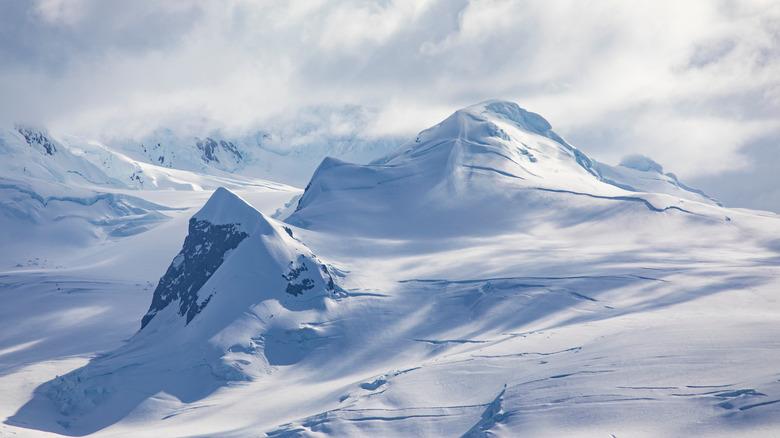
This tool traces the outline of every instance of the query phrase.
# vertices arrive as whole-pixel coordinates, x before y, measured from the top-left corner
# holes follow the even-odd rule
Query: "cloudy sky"
[[[458,108],[492,98],[509,99],[549,120],[556,131],[593,158],[615,165],[625,153],[647,154],[690,185],[699,187],[730,205],[780,211],[780,0],[529,1],[469,0],[328,1],[158,0],[111,1],[103,0],[0,0],[0,122],[35,121],[56,132],[91,136],[132,132],[184,120],[214,119],[229,128],[245,129],[263,119],[312,107],[354,105],[370,108],[375,117],[364,135],[412,134],[439,121]]]

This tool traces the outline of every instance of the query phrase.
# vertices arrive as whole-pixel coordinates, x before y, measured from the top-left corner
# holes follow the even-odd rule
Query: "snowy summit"
[[[707,196],[679,184],[674,176],[653,178],[654,183],[593,160],[556,134],[549,123],[540,115],[524,110],[514,103],[503,101],[489,101],[459,110],[439,124],[422,132],[414,139],[393,152],[366,165],[354,165],[335,159],[325,159],[315,173],[289,222],[304,227],[335,227],[346,233],[378,233],[431,235],[484,233],[484,227],[475,225],[507,220],[514,221],[524,216],[528,209],[518,212],[514,208],[540,202],[559,193],[620,201],[631,200],[648,205],[652,209],[663,209],[678,203],[678,198],[713,204]],[[670,194],[666,197],[637,195],[646,190],[651,193]],[[533,214],[545,212],[534,209]],[[383,226],[375,226],[378,220]]]

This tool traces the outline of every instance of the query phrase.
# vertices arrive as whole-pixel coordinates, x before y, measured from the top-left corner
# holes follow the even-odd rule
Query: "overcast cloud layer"
[[[39,122],[56,132],[98,136],[107,132],[127,134],[165,123],[206,118],[240,130],[268,117],[320,105],[359,105],[369,107],[379,115],[367,134],[412,134],[441,120],[455,109],[491,98],[509,99],[548,118],[555,130],[592,157],[614,165],[626,153],[638,152],[652,157],[689,184],[699,186],[728,205],[780,210],[780,181],[775,163],[780,163],[780,1],[655,0],[651,1],[498,1],[494,0],[302,1],[76,0],[0,1],[0,122],[6,125],[18,120]]]

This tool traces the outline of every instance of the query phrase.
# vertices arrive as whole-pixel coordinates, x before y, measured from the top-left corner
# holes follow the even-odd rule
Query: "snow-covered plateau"
[[[771,213],[729,208],[683,183],[648,157],[630,154],[614,167],[594,160],[556,134],[545,119],[508,101],[488,101],[463,109],[394,150],[363,165],[325,157],[302,188],[264,180],[245,142],[199,138],[192,149],[166,149],[162,156],[188,157],[181,166],[144,157],[138,150],[75,138],[55,138],[42,129],[18,125],[0,135],[0,436],[193,437],[309,437],[348,436],[537,437],[780,436],[780,217]],[[279,167],[268,154],[266,169],[297,174],[276,180],[293,184],[311,160],[287,156]]]

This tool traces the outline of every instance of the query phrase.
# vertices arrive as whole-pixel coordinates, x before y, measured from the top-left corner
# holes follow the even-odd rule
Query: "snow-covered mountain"
[[[0,129],[0,167],[2,179],[28,182],[37,181],[83,187],[97,190],[142,189],[213,190],[222,185],[234,186],[250,184],[258,179],[244,177],[215,169],[210,172],[193,173],[190,169],[176,169],[136,160],[97,141],[73,136],[65,136],[58,140],[44,129],[19,125],[11,129]],[[202,145],[206,154],[214,160],[223,155],[209,143]]]
[[[5,419],[0,432],[109,436],[636,436],[769,436],[780,427],[776,296],[780,286],[780,221],[776,215],[724,208],[704,194],[684,186],[649,158],[631,155],[614,168],[595,161],[559,137],[542,117],[509,102],[489,101],[463,109],[387,155],[363,166],[327,157],[320,165],[296,206],[289,201],[296,192],[235,186],[242,196],[219,188],[196,214],[174,209],[167,227],[179,226],[185,241],[159,238],[172,233],[161,226],[110,243],[112,250],[145,253],[156,238],[170,249],[158,272],[159,283],[145,293],[111,294],[115,308],[85,285],[60,295],[41,274],[7,273],[1,291],[17,309],[34,301],[43,311],[31,320],[0,309],[0,329],[9,334],[0,351],[16,361],[0,367],[0,381],[12,401],[0,403]],[[59,333],[79,333],[88,322],[82,312],[109,329],[97,346],[74,340],[71,362],[62,347],[47,356],[51,344],[29,334],[36,320],[54,321]],[[102,263],[90,268],[56,272],[58,286],[70,278],[93,278],[128,278],[116,265]],[[283,224],[257,211],[251,204],[282,214],[285,202],[290,213]],[[166,204],[160,191],[135,191]],[[95,294],[96,304],[87,304],[82,289]],[[26,291],[24,302],[12,291]],[[196,192],[176,191],[184,199]]]
[[[561,214],[559,208],[577,208],[566,199],[591,199],[616,201],[595,209],[621,210],[639,205],[641,210],[685,209],[688,201],[715,206],[715,201],[678,183],[675,177],[661,174],[660,167],[647,158],[634,157],[616,167],[599,164],[555,134],[546,120],[509,102],[490,101],[460,110],[392,153],[367,165],[356,165],[329,158],[318,167],[289,222],[303,227],[315,229],[333,228],[345,233],[439,235],[485,234],[492,228],[501,231],[517,226],[528,228],[534,223],[548,223]],[[571,214],[569,220],[591,221],[598,211],[585,212],[593,203],[583,202],[581,214]],[[647,162],[655,166],[642,167]]]
[[[140,191],[146,190],[171,190],[194,191],[213,190],[223,185],[238,190],[244,187],[269,188],[293,194],[298,190],[281,184],[224,173],[200,174],[157,166],[133,160],[108,148],[99,142],[70,137],[58,140],[44,129],[17,124],[13,129],[0,129],[0,239],[5,250],[0,255],[0,269],[13,267],[28,268],[37,266],[35,252],[37,248],[59,246],[59,252],[68,252],[99,243],[107,239],[116,239],[137,234],[164,223],[178,206],[162,205]]]
[[[304,187],[312,172],[324,157],[331,156],[363,164],[398,147],[405,139],[392,135],[377,135],[370,132],[378,116],[377,112],[360,106],[340,107],[313,107],[288,115],[269,118],[253,129],[228,130],[216,123],[203,120],[186,124],[177,128],[160,127],[147,134],[106,139],[105,144],[136,161],[168,168],[208,174],[228,174],[270,180],[300,187]]]
[[[327,268],[302,244],[293,238],[291,229],[271,224],[268,219],[234,194],[220,187],[205,205],[189,222],[189,232],[181,252],[176,257],[159,283],[149,310],[142,320],[142,329],[150,323],[158,313],[175,304],[177,316],[186,318],[185,326],[205,309],[220,288],[208,283],[212,276],[220,272],[220,268],[229,256],[251,265],[230,274],[220,274],[235,281],[235,277],[245,270],[259,275],[247,280],[247,291],[240,291],[233,284],[230,292],[239,296],[215,299],[214,304],[226,300],[233,306],[238,306],[237,312],[227,315],[224,309],[207,313],[213,317],[230,322],[245,309],[238,303],[240,294],[246,294],[248,300],[261,300],[253,290],[260,283],[284,306],[293,308],[312,305],[314,301],[335,292],[334,281]],[[246,246],[253,246],[254,252],[246,254],[236,249],[248,238]],[[272,294],[282,290],[286,294]],[[251,269],[258,264],[262,269]],[[211,286],[213,292],[209,293],[207,286]]]
[[[242,153],[233,141],[209,136],[180,136],[169,129],[161,128],[139,140],[127,139],[120,139],[115,141],[123,153],[140,162],[145,162],[169,169],[177,169],[202,173],[210,171],[219,171],[231,173],[246,167],[245,160],[246,153]]]
[[[45,390],[58,408],[69,434],[92,432],[97,424],[108,424],[145,399],[163,390],[183,400],[198,400],[230,382],[251,380],[270,374],[272,365],[292,365],[305,355],[304,345],[315,346],[322,343],[327,329],[300,326],[326,307],[326,301],[338,292],[328,267],[292,236],[291,231],[275,224],[234,194],[220,188],[189,222],[189,232],[183,246],[154,291],[151,306],[140,322],[141,330],[122,348],[94,360],[87,366],[54,380]]]
[[[52,182],[71,184],[89,184],[98,186],[129,188],[133,183],[130,179],[120,180],[111,175],[102,167],[93,163],[82,154],[75,153],[53,138],[45,129],[21,125],[16,125],[13,130],[7,129],[0,130],[0,154],[3,158],[1,165],[3,177],[31,178]]]

